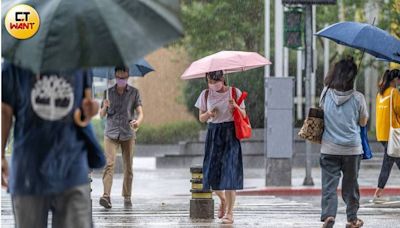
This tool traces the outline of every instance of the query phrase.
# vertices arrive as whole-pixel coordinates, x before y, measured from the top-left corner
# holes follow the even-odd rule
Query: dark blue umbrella
[[[329,26],[323,29],[317,33],[315,35],[327,38],[332,40],[340,44],[361,50],[366,52],[378,58],[384,59],[393,62],[400,63],[400,41],[387,32],[381,29],[369,24],[354,22],[341,22]]]
[[[128,66],[129,68],[129,76],[134,77],[142,77],[148,73],[154,71],[153,67],[145,60],[144,59],[140,59],[139,61],[132,65]],[[115,78],[114,77],[115,67],[97,67],[92,69],[93,75],[95,77],[111,79]]]
[[[131,65],[149,53],[170,42],[181,37],[182,33],[182,26],[179,20],[180,4],[179,0],[92,0],[88,1],[82,0],[4,0],[1,2],[2,22],[5,18],[8,10],[18,4],[26,4],[35,8],[40,16],[40,26],[38,31],[32,38],[24,40],[15,39],[6,31],[6,26],[2,26],[1,42],[2,46],[2,57],[19,66],[30,69],[36,73],[85,68],[119,65]]]

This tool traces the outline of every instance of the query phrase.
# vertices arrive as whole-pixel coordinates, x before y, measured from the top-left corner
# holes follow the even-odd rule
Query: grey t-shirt
[[[130,127],[129,122],[134,119],[135,115],[135,111],[138,106],[142,106],[142,103],[138,89],[128,85],[123,94],[121,95],[117,93],[116,85],[108,89],[108,93],[110,105],[107,111],[107,114],[105,130],[105,136],[111,139],[115,139],[119,140],[124,141],[128,140],[132,138],[136,138],[136,134]]]

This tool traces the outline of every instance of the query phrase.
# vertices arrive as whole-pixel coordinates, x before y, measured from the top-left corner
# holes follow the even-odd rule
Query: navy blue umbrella
[[[144,59],[140,59],[139,61],[132,65],[128,66],[129,68],[129,76],[134,77],[142,77],[148,73],[154,71],[153,67],[145,60]],[[97,67],[92,69],[93,75],[95,77],[103,78],[112,79],[114,78],[115,68],[116,67]]]
[[[400,63],[400,41],[387,32],[375,26],[369,24],[354,22],[341,22],[329,26],[316,33],[315,35],[327,38],[332,40],[340,44],[361,50],[366,52],[378,58],[384,59],[393,62]]]

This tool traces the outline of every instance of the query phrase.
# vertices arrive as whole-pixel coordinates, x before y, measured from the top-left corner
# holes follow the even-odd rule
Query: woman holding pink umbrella
[[[208,85],[208,89],[202,91],[195,105],[199,110],[199,121],[208,123],[208,128],[205,146],[205,154],[203,164],[203,189],[212,189],[220,199],[220,205],[218,213],[218,218],[222,218],[222,224],[231,224],[234,222],[233,215],[233,211],[236,195],[236,190],[243,189],[243,174],[242,151],[240,141],[236,138],[232,112],[234,108],[238,108],[243,115],[246,115],[245,106],[243,102],[240,106],[232,99],[231,88],[226,85],[225,79],[222,70],[205,73]],[[234,88],[238,98],[242,94],[239,89]]]
[[[203,189],[212,189],[220,199],[220,205],[218,213],[218,217],[222,219],[222,224],[231,224],[234,222],[233,215],[233,209],[236,197],[236,190],[243,189],[243,171],[242,152],[240,140],[236,138],[236,134],[233,117],[233,110],[237,110],[244,116],[246,116],[245,105],[243,101],[239,106],[232,98],[238,99],[243,93],[237,88],[228,87],[225,79],[224,74],[244,71],[261,67],[272,63],[260,54],[254,52],[232,51],[220,51],[220,52],[210,55],[195,61],[186,69],[181,78],[186,80],[205,77],[208,85],[208,89],[203,90],[198,99],[195,105],[199,110],[199,121],[208,123],[208,127],[205,146],[205,154],[203,164]]]

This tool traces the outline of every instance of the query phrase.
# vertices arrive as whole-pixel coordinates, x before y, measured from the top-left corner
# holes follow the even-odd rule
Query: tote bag
[[[250,138],[252,133],[252,130],[250,122],[248,115],[244,116],[243,115],[236,107],[233,112],[233,116],[235,128],[236,138],[240,140],[248,138]],[[247,98],[247,92],[243,91],[239,99],[237,99],[236,90],[235,86],[230,88],[232,88],[232,97],[239,106],[243,101],[243,100]]]
[[[387,153],[389,156],[399,158],[400,156],[400,128],[394,128],[392,124],[392,111],[393,93],[394,89],[392,89],[390,99],[390,127],[389,138],[388,142]]]

